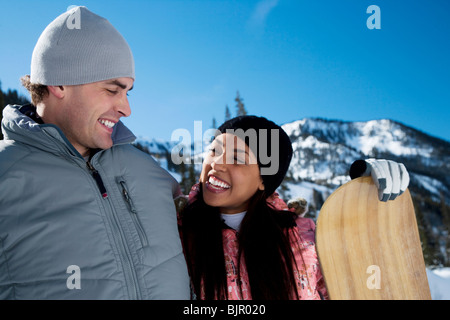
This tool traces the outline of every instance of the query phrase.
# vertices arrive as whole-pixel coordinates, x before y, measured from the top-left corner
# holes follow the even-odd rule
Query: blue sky
[[[194,132],[194,121],[202,121],[204,131],[211,126],[214,117],[219,125],[224,119],[225,105],[235,114],[235,94],[238,90],[249,113],[264,116],[280,124],[308,117],[361,121],[390,118],[450,142],[450,18],[450,1],[444,0],[413,1],[399,0],[325,0],[306,1],[300,0],[189,0],[71,1],[2,0],[0,18],[0,79],[3,91],[11,87],[26,95],[26,90],[21,88],[19,78],[29,72],[31,53],[40,34],[49,23],[71,5],[84,5],[92,11],[108,19],[126,38],[134,54],[136,66],[136,83],[129,97],[133,115],[122,121],[138,136],[170,140],[173,130],[181,128]],[[380,7],[381,29],[369,29],[365,23],[371,15],[365,11],[371,4]]]

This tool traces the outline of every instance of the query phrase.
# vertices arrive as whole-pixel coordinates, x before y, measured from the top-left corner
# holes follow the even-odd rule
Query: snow
[[[422,175],[415,173],[410,173],[411,179],[414,179],[416,183],[426,189],[431,193],[436,195],[440,195],[441,189],[442,191],[446,190],[446,186],[443,183],[436,179],[423,175]],[[436,201],[441,201],[438,197]]]
[[[434,270],[428,269],[426,270],[429,284],[432,298],[434,300],[450,300],[450,268],[441,268],[437,269],[432,269]]]
[[[419,156],[425,158],[430,158],[433,151],[432,147],[418,143],[413,139],[407,143],[408,138],[405,132],[399,124],[387,119],[377,120],[373,120],[365,122],[353,122],[329,121],[322,119],[309,119],[305,119],[285,124],[282,127],[290,136],[299,138],[302,132],[307,135],[329,137],[326,145],[330,143],[340,143],[359,151],[366,155],[372,154],[374,150],[380,151],[389,152],[397,156]],[[312,142],[314,141],[306,141],[303,143]],[[306,143],[305,147],[310,147]]]
[[[287,183],[288,191],[284,194],[285,199],[292,199],[296,198],[301,197],[308,201],[308,203],[313,203],[313,190],[319,191],[326,196],[325,197],[332,193],[335,190],[311,182],[303,181],[302,182],[293,184],[291,183]]]

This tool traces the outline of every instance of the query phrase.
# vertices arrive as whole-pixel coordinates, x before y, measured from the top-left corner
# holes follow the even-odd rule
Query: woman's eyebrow
[[[242,153],[249,154],[248,151],[240,149],[235,148],[234,151],[234,152],[238,153]]]
[[[237,153],[244,153],[249,155],[248,151],[242,149],[234,148],[233,151]],[[215,140],[212,144],[211,142],[211,146],[215,144],[219,144],[222,148],[224,146],[223,142],[219,140]]]

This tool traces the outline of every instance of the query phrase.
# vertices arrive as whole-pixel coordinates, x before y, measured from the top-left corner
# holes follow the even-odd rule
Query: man
[[[175,208],[172,195],[177,191],[177,182],[149,156],[131,145],[135,137],[119,120],[131,114],[126,92],[132,89],[135,77],[133,56],[127,43],[117,30],[105,19],[82,7],[76,7],[59,16],[43,31],[33,51],[30,75],[21,80],[31,94],[33,105],[5,107],[2,128],[5,138],[0,144],[0,299],[190,299],[189,279],[177,228]]]

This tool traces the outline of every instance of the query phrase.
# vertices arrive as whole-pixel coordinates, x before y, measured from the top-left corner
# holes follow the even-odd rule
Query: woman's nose
[[[225,163],[226,157],[225,153],[222,154],[214,157],[214,158],[211,163],[211,167],[217,171],[223,171],[225,168]]]

